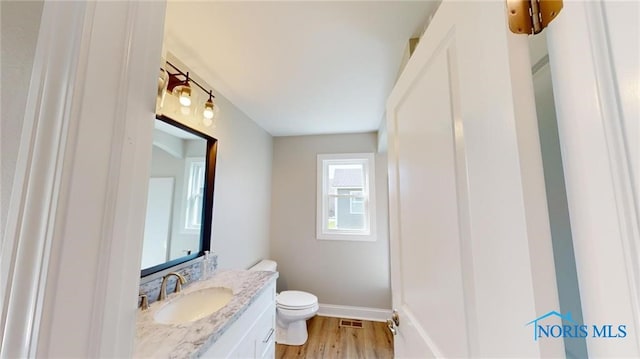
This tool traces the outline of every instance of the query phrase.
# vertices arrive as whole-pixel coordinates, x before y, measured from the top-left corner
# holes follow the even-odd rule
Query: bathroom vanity
[[[273,358],[275,354],[275,283],[278,276],[277,272],[255,271],[218,271],[209,279],[195,282],[185,287],[182,292],[169,295],[166,300],[153,303],[149,309],[138,313],[134,354],[135,358],[193,358],[197,357],[210,358]],[[220,309],[197,320],[175,324],[160,324],[157,319],[157,314],[170,305],[174,305],[188,296],[205,292],[212,288],[230,288],[233,294],[230,300]]]

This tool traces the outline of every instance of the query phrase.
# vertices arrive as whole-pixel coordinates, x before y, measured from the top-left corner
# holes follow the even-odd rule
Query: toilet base
[[[276,333],[276,343],[284,345],[297,346],[304,345],[308,338],[308,334],[306,324],[306,320],[300,320],[293,322],[289,323],[286,327],[281,325],[281,323],[278,323]]]

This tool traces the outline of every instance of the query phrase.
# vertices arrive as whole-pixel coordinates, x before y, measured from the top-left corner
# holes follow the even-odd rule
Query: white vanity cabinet
[[[275,335],[276,325],[275,321],[276,317],[275,300],[275,278],[246,310],[218,339],[201,357],[206,358],[275,358]]]

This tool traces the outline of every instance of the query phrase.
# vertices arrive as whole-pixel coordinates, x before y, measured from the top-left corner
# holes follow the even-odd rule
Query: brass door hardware
[[[508,14],[509,26],[511,32],[518,34],[537,34],[547,27],[549,23],[555,19],[563,7],[563,0],[506,0]]]

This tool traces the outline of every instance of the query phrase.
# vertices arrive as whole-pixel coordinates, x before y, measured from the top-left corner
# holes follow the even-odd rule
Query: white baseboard
[[[384,322],[391,317],[391,309],[383,309],[363,307],[348,306],[324,304],[320,303],[317,315],[321,316],[343,318],[355,319]]]

